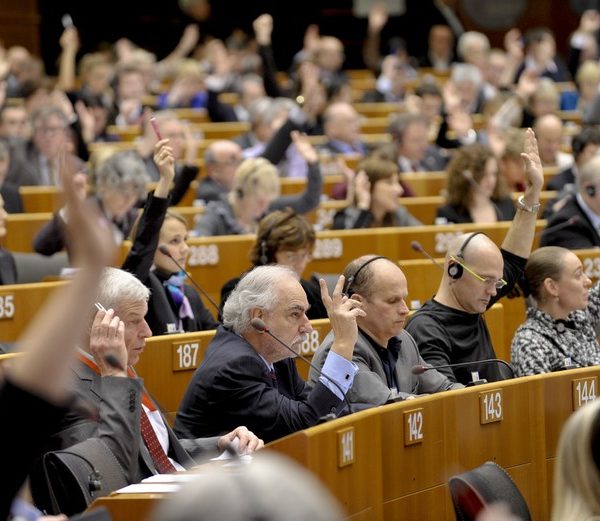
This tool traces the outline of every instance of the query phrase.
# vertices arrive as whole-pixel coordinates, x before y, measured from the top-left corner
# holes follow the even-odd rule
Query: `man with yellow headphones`
[[[518,200],[516,214],[500,249],[482,232],[460,235],[452,243],[447,251],[442,279],[437,293],[418,310],[405,328],[416,341],[423,359],[434,366],[480,361],[496,357],[489,333],[482,314],[494,303],[509,292],[522,273],[533,242],[540,194],[543,184],[543,173],[535,136],[532,130],[528,129],[526,134],[525,151],[521,156],[525,162],[528,185],[523,195]],[[482,378],[492,381],[503,379],[497,363],[480,364],[475,363],[471,366],[453,369],[439,369],[451,380],[466,384],[472,380],[472,372],[477,370]]]

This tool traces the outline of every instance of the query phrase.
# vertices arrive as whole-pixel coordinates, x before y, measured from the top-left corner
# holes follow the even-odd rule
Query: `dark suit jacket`
[[[436,213],[436,217],[443,217],[450,223],[472,223],[473,221],[468,208],[460,207],[448,204],[437,209]],[[512,220],[515,214],[515,209],[514,204],[511,198],[507,197],[508,198],[494,199],[493,203],[495,206],[496,214],[498,221],[508,221]]]
[[[571,166],[553,176],[549,181],[546,189],[551,190],[558,191],[563,189],[566,184],[575,184],[575,178],[572,166]]]
[[[259,437],[268,442],[316,424],[321,416],[337,411],[341,400],[319,381],[311,390],[298,374],[293,359],[289,358],[274,364],[277,380],[276,385],[270,375],[266,364],[251,345],[241,337],[221,326],[207,350],[205,358],[193,375],[180,406],[175,423],[175,431],[179,436],[190,437],[221,434],[231,430],[238,425],[245,425]]]
[[[547,227],[542,234],[540,242],[540,246],[559,246],[571,249],[583,249],[600,247],[600,235],[588,218],[577,201],[576,197],[571,197],[560,210],[551,216],[548,220]],[[550,228],[560,224],[565,223],[574,217],[576,221],[560,229],[553,231],[546,231]]]
[[[146,319],[154,335],[161,335],[169,332],[168,324],[178,324],[178,319],[175,312],[175,306],[163,282],[170,274],[159,274],[152,269],[154,255],[158,246],[160,229],[169,203],[168,199],[155,198],[153,194],[149,194],[148,199],[138,226],[136,238],[128,255],[123,264],[121,269],[131,272],[151,290]],[[219,324],[206,308],[196,290],[188,285],[184,285],[184,292],[190,302],[194,317],[182,319],[183,330],[187,332],[215,329]]]
[[[15,261],[13,255],[8,251],[0,247],[0,285],[16,284],[17,280],[17,269]]]
[[[351,403],[375,405],[381,405],[396,397],[388,386],[384,367],[380,357],[371,343],[360,329],[353,354],[353,361],[360,368],[348,393],[348,398]],[[420,375],[412,375],[412,367],[416,365],[425,365],[414,340],[406,331],[402,331],[398,336],[402,344],[395,368],[396,376],[399,386],[396,390],[399,396],[405,398],[411,395],[427,394],[464,387],[460,384],[453,383],[441,373],[435,370],[427,371]],[[330,350],[334,340],[334,334],[330,332],[316,351],[313,358],[313,364],[322,369],[326,357]],[[318,378],[316,371],[311,368],[309,374],[309,383],[313,384]]]
[[[24,209],[21,197],[17,186],[9,182],[4,182],[0,188],[0,193],[4,201],[4,209],[9,213],[20,213],[24,212]]]

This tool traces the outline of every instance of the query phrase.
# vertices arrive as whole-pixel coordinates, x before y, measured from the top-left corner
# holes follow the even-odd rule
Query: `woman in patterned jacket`
[[[517,330],[512,342],[511,353],[512,363],[517,375],[522,376],[550,372],[561,369],[582,367],[600,364],[600,348],[596,336],[596,327],[600,319],[600,285],[596,284],[591,289],[591,280],[585,273],[581,262],[577,256],[568,249],[550,246],[539,248],[531,254],[525,268],[525,276],[528,288],[536,304],[527,311],[527,319]]]

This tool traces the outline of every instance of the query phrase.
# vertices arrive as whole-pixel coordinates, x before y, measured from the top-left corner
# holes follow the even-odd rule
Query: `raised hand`
[[[307,163],[314,163],[318,162],[318,155],[315,148],[310,142],[307,136],[298,131],[292,131],[290,134],[293,142],[297,150]]]
[[[256,40],[259,45],[271,45],[271,37],[273,29],[273,17],[269,14],[262,14],[253,21],[253,29],[255,34]]]
[[[175,175],[175,162],[173,150],[169,145],[169,139],[162,139],[155,144],[154,149],[154,154],[153,159],[158,168],[160,176],[159,182],[155,191],[155,196],[163,198],[167,198],[171,183]]]
[[[376,2],[371,5],[369,10],[368,17],[368,28],[370,32],[375,33],[379,33],[387,23],[389,16],[387,8],[385,4],[381,2]]]
[[[356,174],[354,181],[354,191],[356,202],[357,207],[363,210],[369,210],[371,202],[371,187],[370,182],[367,175],[363,169]]]
[[[358,335],[357,317],[366,315],[360,302],[347,297],[342,293],[345,283],[345,278],[342,274],[336,284],[331,297],[324,279],[319,280],[322,300],[327,312],[334,335],[334,341],[331,350],[351,361],[354,347],[356,343]]]
[[[526,175],[530,186],[536,190],[541,191],[544,182],[542,165],[538,150],[537,142],[534,131],[529,127],[526,131],[525,136],[524,151],[521,156],[525,162],[526,170]]]
[[[101,310],[97,312],[91,327],[89,346],[89,352],[93,356],[102,376],[127,376],[126,369],[128,362],[128,357],[124,337],[124,324],[111,308],[107,311]],[[115,367],[106,361],[107,354],[115,358],[120,368]]]

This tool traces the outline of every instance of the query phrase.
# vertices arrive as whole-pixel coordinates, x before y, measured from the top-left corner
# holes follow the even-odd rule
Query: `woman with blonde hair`
[[[600,519],[600,451],[600,401],[595,400],[575,412],[564,425],[560,438],[554,472],[554,488],[551,521],[579,521]]]
[[[198,236],[234,235],[256,232],[259,220],[270,211],[289,208],[301,215],[308,212],[318,205],[322,189],[322,181],[317,153],[306,137],[296,132],[292,132],[292,139],[298,151],[308,165],[308,181],[304,192],[298,195],[280,196],[281,186],[278,170],[270,161],[264,158],[248,158],[241,163],[234,175],[232,190],[217,201],[211,201],[198,221],[194,233]]]

